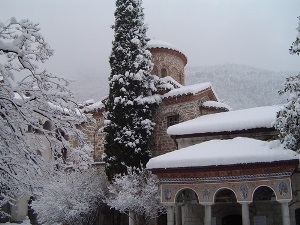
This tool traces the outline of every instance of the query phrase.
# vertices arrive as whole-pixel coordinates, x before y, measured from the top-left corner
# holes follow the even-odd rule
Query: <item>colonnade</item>
[[[185,225],[187,224],[182,224],[182,217],[181,206],[179,205],[168,205],[167,208],[167,225]],[[289,205],[287,201],[278,201],[281,205],[282,221],[282,225],[290,225]],[[242,206],[242,224],[245,225],[250,225],[249,206],[250,202],[239,202]],[[211,225],[212,221],[212,207],[213,203],[204,204],[203,203],[205,211],[204,215],[204,225]]]

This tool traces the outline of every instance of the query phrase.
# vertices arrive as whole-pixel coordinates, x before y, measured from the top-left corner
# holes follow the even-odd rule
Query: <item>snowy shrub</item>
[[[161,214],[165,212],[165,208],[161,205],[160,200],[159,183],[158,178],[149,171],[145,169],[134,169],[130,167],[127,167],[127,175],[116,175],[113,180],[112,184],[108,186],[109,194],[105,199],[107,205],[117,210],[130,216],[134,215],[132,219],[136,220],[136,224],[145,225],[149,223],[151,219],[155,218]]]
[[[103,203],[106,190],[106,181],[101,173],[100,175],[96,170],[89,169],[82,172],[78,171],[62,174],[55,178],[44,187],[40,197],[35,201],[33,201],[32,206],[35,212],[37,213],[39,222],[46,225],[56,223],[61,223],[70,225],[77,224],[75,225],[93,224],[95,218],[94,216]]]

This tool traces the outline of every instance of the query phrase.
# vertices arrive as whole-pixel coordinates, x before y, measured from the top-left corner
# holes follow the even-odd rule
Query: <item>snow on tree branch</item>
[[[287,93],[289,94],[288,101],[277,114],[277,117],[275,123],[275,127],[280,133],[279,137],[280,137],[282,143],[284,143],[286,148],[299,152],[300,148],[300,72],[297,76],[286,78],[286,82],[283,90],[279,92],[280,94]]]
[[[73,95],[68,88],[68,81],[49,73],[45,70],[39,70],[39,66],[52,55],[53,51],[40,33],[39,25],[27,20],[18,21],[13,18],[6,23],[0,22],[0,134],[0,184],[2,194],[13,198],[16,194],[26,192],[32,195],[41,185],[40,179],[46,179],[56,169],[63,169],[68,166],[87,167],[91,159],[89,155],[92,148],[86,144],[83,133],[77,129],[76,125],[88,119],[80,113],[76,104],[73,99]],[[76,140],[76,146],[69,141]],[[4,204],[5,200],[0,200],[0,205]],[[48,155],[48,159],[43,156]],[[69,160],[65,158],[71,156]]]
[[[291,54],[295,54],[299,55],[300,53],[300,15],[298,18],[299,20],[297,29],[296,29],[298,32],[296,39],[292,44],[290,48],[290,50],[289,48]]]

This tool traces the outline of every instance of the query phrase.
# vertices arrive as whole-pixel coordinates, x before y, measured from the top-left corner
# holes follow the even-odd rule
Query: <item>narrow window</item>
[[[174,125],[179,123],[179,115],[171,115],[173,116],[168,116],[167,119],[167,125],[170,126]]]
[[[167,76],[167,72],[166,68],[162,68],[161,71],[161,76],[163,77]]]

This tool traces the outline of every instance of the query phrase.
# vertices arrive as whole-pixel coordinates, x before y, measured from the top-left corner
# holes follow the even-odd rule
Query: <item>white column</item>
[[[290,220],[289,209],[288,202],[281,202],[282,215],[283,225],[290,225]]]
[[[129,225],[135,225],[134,217],[134,213],[133,212],[129,212]]]
[[[174,225],[174,210],[173,206],[168,206],[167,209],[167,225]]]
[[[176,219],[175,224],[178,225],[182,225],[182,212],[181,205],[176,205],[175,208],[175,221]]]
[[[250,225],[249,209],[249,203],[247,202],[243,202],[241,203],[242,205],[242,224],[245,225]]]
[[[211,205],[204,205],[205,207],[205,212],[204,225],[211,225],[212,217],[211,209]]]

